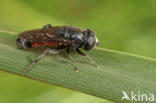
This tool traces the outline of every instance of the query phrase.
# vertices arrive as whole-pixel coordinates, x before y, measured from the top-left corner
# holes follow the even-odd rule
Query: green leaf
[[[75,72],[70,60],[64,51],[58,54],[54,55],[48,55],[42,59],[39,63],[35,65],[26,73],[25,77],[56,85],[85,93],[99,97],[108,99],[116,102],[120,102],[123,95],[122,92],[125,91],[129,96],[132,91],[136,93],[145,93],[156,94],[156,89],[155,91],[156,83],[156,60],[149,58],[121,52],[110,50],[100,48],[96,48],[89,52],[84,52],[87,54],[101,67],[97,69],[90,64],[85,58],[79,55],[73,51],[72,54],[80,72]],[[0,70],[1,70],[19,75],[23,72],[26,66],[36,58],[44,51],[46,47],[27,49],[29,50],[21,50],[16,47],[16,37],[18,36],[10,33],[0,32]],[[126,100],[125,100],[122,102],[131,102]]]

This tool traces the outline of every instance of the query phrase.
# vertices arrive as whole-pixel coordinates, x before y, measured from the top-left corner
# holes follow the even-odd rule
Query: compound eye
[[[85,45],[84,46],[84,50],[90,50],[94,48],[95,44],[95,40],[94,36],[89,36],[89,37]]]

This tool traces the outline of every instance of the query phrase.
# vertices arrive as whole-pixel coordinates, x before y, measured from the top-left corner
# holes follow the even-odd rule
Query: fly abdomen
[[[19,38],[17,38],[16,43],[17,47],[21,49],[30,48],[32,47],[32,43],[29,41]]]

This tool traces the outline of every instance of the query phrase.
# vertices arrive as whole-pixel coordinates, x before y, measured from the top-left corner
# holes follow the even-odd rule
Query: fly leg
[[[24,71],[21,75],[23,75],[24,77],[25,73],[35,64],[39,62],[38,61],[41,59],[49,52],[50,48],[49,48],[45,50],[38,58],[28,65]]]
[[[48,24],[44,26],[43,25],[42,29],[48,28],[52,28],[52,25],[50,24]]]
[[[34,65],[38,63],[47,53],[51,54],[55,54],[59,52],[60,50],[61,49],[49,48],[45,50],[38,58],[28,65],[24,71],[21,75],[23,75],[24,76],[27,71]]]
[[[57,54],[60,50],[61,52],[61,50],[53,48],[54,49],[50,49],[48,53],[51,54]]]
[[[78,49],[77,48],[77,52],[81,55],[87,58],[92,64],[93,65],[98,69],[99,67],[90,57],[82,52]]]
[[[67,54],[68,54],[71,61],[72,61],[72,65],[74,66],[75,70],[75,72],[78,72],[78,70],[73,58],[70,52],[70,45],[67,49]]]

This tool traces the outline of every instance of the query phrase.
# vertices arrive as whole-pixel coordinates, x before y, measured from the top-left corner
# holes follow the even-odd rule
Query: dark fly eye
[[[94,48],[95,44],[95,37],[92,35],[90,35],[87,40],[86,44],[84,46],[84,50],[90,50]]]

